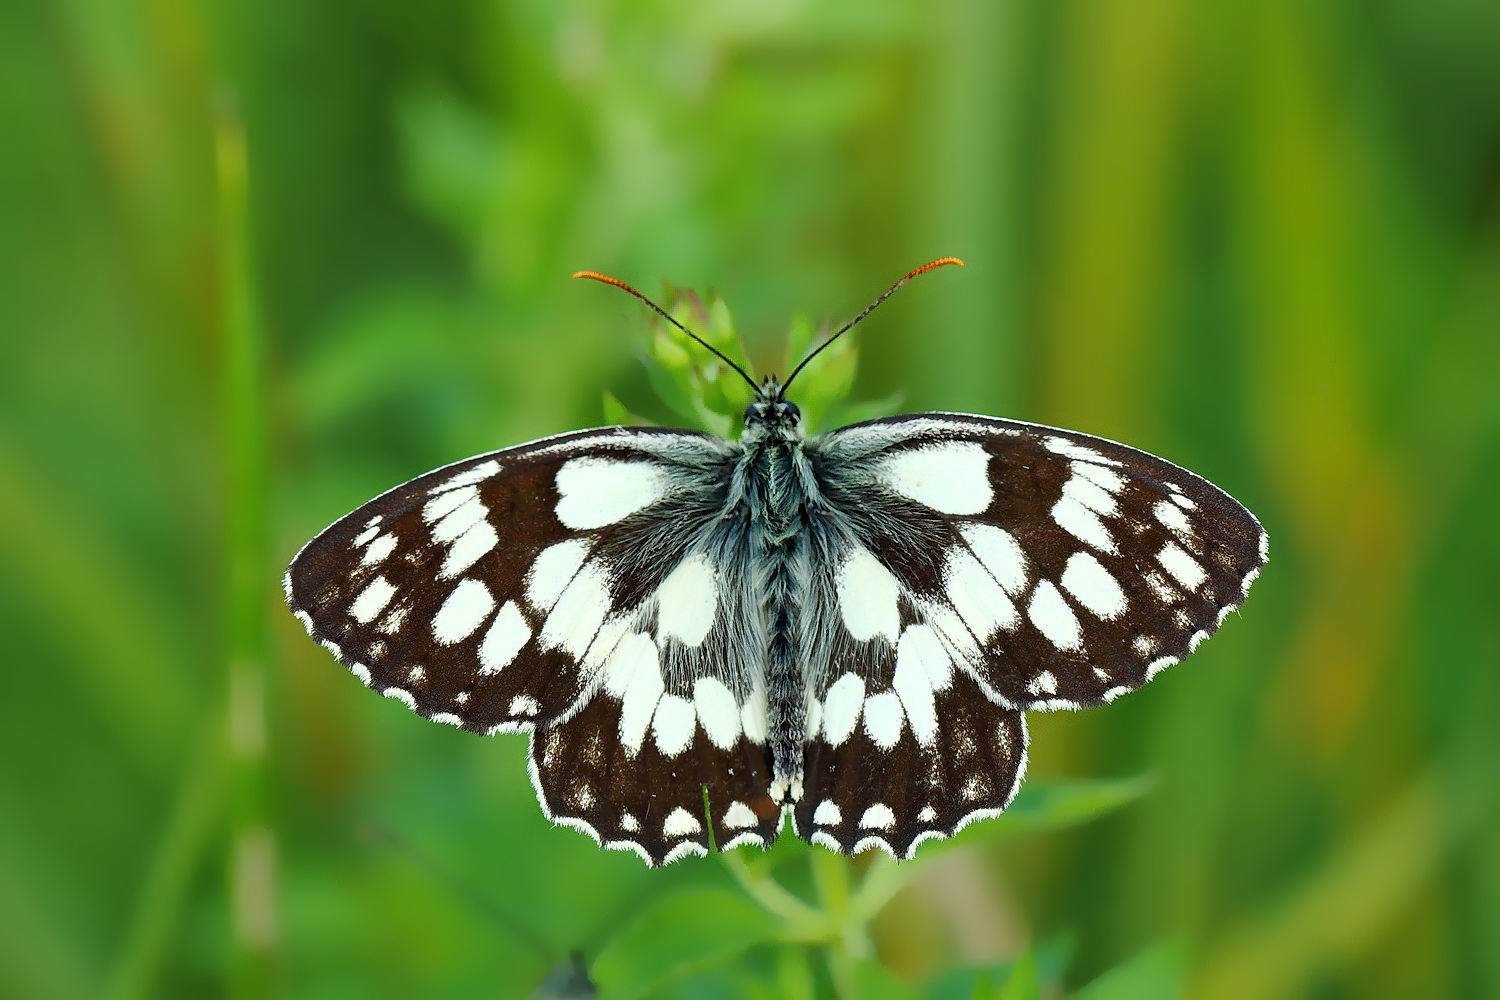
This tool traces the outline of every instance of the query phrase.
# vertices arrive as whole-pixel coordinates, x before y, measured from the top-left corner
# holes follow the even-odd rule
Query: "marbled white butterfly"
[[[530,774],[545,815],[655,865],[718,848],[774,841],[788,812],[798,835],[841,853],[879,847],[899,858],[1008,807],[1023,777],[1027,746],[1025,711],[1095,707],[1137,687],[1188,654],[1238,606],[1266,560],[1266,535],[1252,513],[1204,479],[1142,451],[1077,432],[982,416],[930,413],[871,420],[808,438],[786,389],[809,360],[913,276],[956,259],[944,258],[911,272],[802,361],[784,385],[771,378],[759,385],[715,349],[755,390],[738,443],[686,430],[620,426],[564,434],[460,461],[396,487],[334,523],[298,552],[285,577],[286,601],[309,631],[364,683],[429,718],[479,733],[530,732]]]

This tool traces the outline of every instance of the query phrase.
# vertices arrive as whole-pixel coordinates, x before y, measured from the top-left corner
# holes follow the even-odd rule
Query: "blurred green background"
[[[14,0],[0,7],[0,543],[5,690],[0,712],[0,995],[526,996],[576,948],[608,990],[676,996],[973,996],[974,969],[1004,996],[1500,996],[1500,853],[1497,849],[1500,545],[1500,7],[1491,0],[1370,3],[798,0],[712,2],[261,0],[255,4]],[[901,408],[969,410],[1059,424],[1133,443],[1201,472],[1246,502],[1270,529],[1272,561],[1243,610],[1188,663],[1101,712],[1032,716],[1032,784],[1149,777],[1145,793],[1084,825],[984,822],[894,870],[779,844],[774,874],[806,898],[835,906],[841,878],[886,878],[896,900],[859,930],[871,947],[783,943],[715,857],[654,871],[542,819],[525,775],[523,736],[484,740],[427,723],[353,682],[281,607],[280,568],[324,524],[391,485],[454,458],[602,421],[601,392],[651,414],[644,312],[626,297],[567,277],[595,267],[657,292],[661,281],[722,293],[760,371],[779,370],[790,316],[844,320],[907,268],[945,253],[968,261],[911,285],[860,328],[857,400],[901,394]]]

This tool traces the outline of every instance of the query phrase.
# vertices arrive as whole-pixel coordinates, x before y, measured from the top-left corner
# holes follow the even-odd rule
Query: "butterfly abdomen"
[[[773,763],[772,798],[779,802],[800,797],[805,736],[804,671],[800,656],[798,594],[803,592],[808,575],[808,543],[805,527],[806,498],[795,465],[801,459],[800,443],[774,439],[748,442],[741,464],[754,555],[762,621],[766,637],[767,740]]]

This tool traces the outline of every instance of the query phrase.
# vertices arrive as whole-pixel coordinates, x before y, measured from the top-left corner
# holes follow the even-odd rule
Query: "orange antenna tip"
[[[782,387],[786,389],[810,361],[892,295],[895,291],[914,278],[939,267],[951,264],[963,267],[963,261],[958,258],[949,256],[936,259],[909,272],[892,285],[861,312],[837,331],[803,359],[793,370]]]
[[[755,383],[741,367],[717,349],[679,322],[657,303],[622,280],[591,270],[581,270],[573,273],[572,278],[576,279],[583,278],[594,280],[620,289],[642,301],[666,321],[726,363],[748,383],[753,391],[757,388]]]

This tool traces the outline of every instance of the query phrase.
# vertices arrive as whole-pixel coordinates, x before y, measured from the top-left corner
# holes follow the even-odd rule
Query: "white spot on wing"
[[[758,819],[752,810],[744,802],[736,800],[725,811],[721,820],[727,829],[748,829],[758,825]]]
[[[824,698],[823,720],[824,740],[831,746],[838,746],[853,733],[864,701],[864,681],[854,673],[845,673],[830,686]]]
[[[917,815],[918,821],[924,823],[932,823],[937,817],[936,810],[930,805],[926,805]]]
[[[674,838],[690,836],[701,832],[701,824],[695,816],[680,806],[672,811],[666,818],[663,824],[663,835]]]
[[[895,817],[891,809],[883,803],[875,803],[866,809],[859,821],[859,827],[866,829],[875,829],[892,830],[895,825]]]
[[[511,700],[508,711],[510,715],[525,716],[535,716],[539,711],[539,705],[535,699],[527,695],[518,695]]]
[[[1096,512],[1085,505],[1065,490],[1061,499],[1056,502],[1051,510],[1052,517],[1063,528],[1082,541],[1099,550],[1114,553],[1116,549],[1114,540]]]
[[[453,510],[431,527],[434,540],[443,543],[451,543],[485,519],[486,509],[476,495],[469,500]]]
[[[471,566],[495,547],[499,541],[497,533],[488,521],[481,519],[457,538],[449,550],[439,573],[439,579],[450,579],[468,570]]]
[[[975,801],[989,796],[992,792],[991,784],[984,775],[973,774],[966,779],[960,789],[961,796],[968,801]]]
[[[560,648],[578,660],[582,660],[608,613],[610,599],[606,570],[596,562],[591,562],[578,572],[559,596],[542,627],[539,642],[544,647]]]
[[[450,645],[466,638],[474,632],[495,608],[494,598],[483,582],[467,577],[456,585],[434,618],[432,628],[435,639],[445,645]]]
[[[842,815],[839,806],[831,800],[824,799],[818,806],[813,815],[813,822],[818,825],[831,826],[838,826],[842,821]]]
[[[900,629],[900,619],[897,601],[900,591],[899,584],[890,571],[862,546],[855,546],[840,569],[837,590],[839,603],[845,627],[855,639],[865,642],[881,635],[894,644]]]
[[[1001,586],[1014,597],[1025,588],[1028,578],[1027,561],[1023,550],[1013,536],[1005,530],[986,524],[970,524],[962,527],[960,533],[978,559]]]
[[[621,815],[620,822],[620,827],[627,832],[632,833],[638,832],[640,828],[639,820],[631,813],[626,812]]]
[[[531,638],[531,631],[515,602],[507,601],[500,609],[479,647],[480,674],[493,674],[508,665]]]
[[[395,536],[390,534],[385,534],[373,540],[361,557],[361,566],[370,566],[378,564],[386,559],[396,547],[397,542]],[[379,529],[368,529],[373,532]]]
[[[528,573],[526,584],[526,598],[535,609],[544,610],[552,607],[564,589],[581,567],[588,553],[588,543],[578,539],[571,539],[553,544],[538,554]]]
[[[662,468],[654,463],[639,461],[624,461],[594,457],[582,457],[569,460],[557,471],[556,484],[560,498],[556,510],[557,520],[572,530],[590,530],[616,523],[661,499],[666,493],[666,478]]]
[[[349,614],[357,621],[363,624],[368,624],[387,606],[396,589],[382,576],[376,576],[363,590],[350,607]]]
[[[1075,501],[1103,516],[1111,516],[1117,513],[1118,505],[1112,495],[1088,477],[1073,474],[1063,487],[1062,496]],[[1087,464],[1076,462],[1070,467],[1074,470]]]
[[[692,702],[678,696],[667,694],[661,697],[656,709],[652,725],[654,740],[658,750],[665,756],[672,757],[681,753],[691,745],[696,725],[696,717]]]
[[[424,505],[422,515],[424,520],[430,524],[440,521],[456,509],[472,500],[478,500],[478,489],[472,485],[436,495]]]
[[[685,557],[658,588],[658,635],[669,635],[692,647],[700,646],[712,628],[718,600],[718,590],[714,568],[702,553],[694,553]]]
[[[929,745],[934,741],[937,729],[934,694],[949,687],[952,677],[952,664],[940,640],[929,626],[917,624],[906,628],[897,647],[897,661],[892,682],[893,689],[900,698],[916,739],[920,744]]]
[[[499,471],[499,463],[492,459],[483,462],[451,478],[432,490],[433,493],[478,483]]]
[[[1206,572],[1199,563],[1175,543],[1168,543],[1157,556],[1157,560],[1170,575],[1189,591],[1194,591],[1203,583],[1207,576]]]
[[[865,732],[876,745],[884,749],[891,749],[896,745],[900,738],[904,716],[900,699],[894,692],[886,691],[867,697],[864,703],[863,714]]]
[[[1070,470],[1073,476],[1080,476],[1110,493],[1118,493],[1125,486],[1127,481],[1124,477],[1110,469],[1084,461],[1076,461],[1071,464]]]
[[[738,740],[741,729],[741,719],[740,708],[731,692],[723,682],[713,677],[701,677],[695,681],[693,688],[693,704],[698,720],[711,742],[721,749],[730,750]]]
[[[979,444],[969,441],[948,441],[896,452],[880,464],[881,481],[896,492],[940,512],[955,515],[973,515],[981,513],[989,507],[994,495],[988,470],[989,456]]]
[[[1027,691],[1035,696],[1055,694],[1058,688],[1057,678],[1053,673],[1044,670],[1040,672],[1027,683]]]
[[[1165,604],[1174,603],[1181,595],[1166,583],[1164,579],[1157,573],[1152,570],[1143,574],[1143,578],[1158,599]]]
[[[1118,465],[1115,461],[1092,449],[1060,437],[1050,437],[1044,443],[1047,448],[1055,453],[1074,459],[1094,463],[1108,465]]]
[[[740,713],[742,730],[746,739],[758,744],[765,744],[769,721],[767,695],[763,683],[757,681],[749,696],[742,705]]]
[[[621,700],[620,729],[621,742],[632,757],[639,751],[665,687],[659,669],[657,646],[650,637],[640,632],[622,637],[607,661],[603,681],[607,691]]]
[[[1156,503],[1153,508],[1153,512],[1158,521],[1178,535],[1187,535],[1191,530],[1191,522],[1180,506],[1168,501],[1164,500]],[[1186,499],[1179,496],[1177,499]]]
[[[1028,608],[1028,618],[1041,632],[1060,649],[1077,650],[1081,644],[1081,630],[1076,616],[1052,583],[1048,580],[1040,580],[1037,585]]]
[[[981,642],[987,641],[998,627],[1013,628],[1018,620],[1015,606],[997,581],[972,553],[964,548],[955,547],[948,553],[943,578],[947,595],[954,609]]]
[[[1113,619],[1125,611],[1127,604],[1126,595],[1117,581],[1098,561],[1093,555],[1085,552],[1078,552],[1069,558],[1061,578],[1062,585],[1081,605],[1102,619]]]

